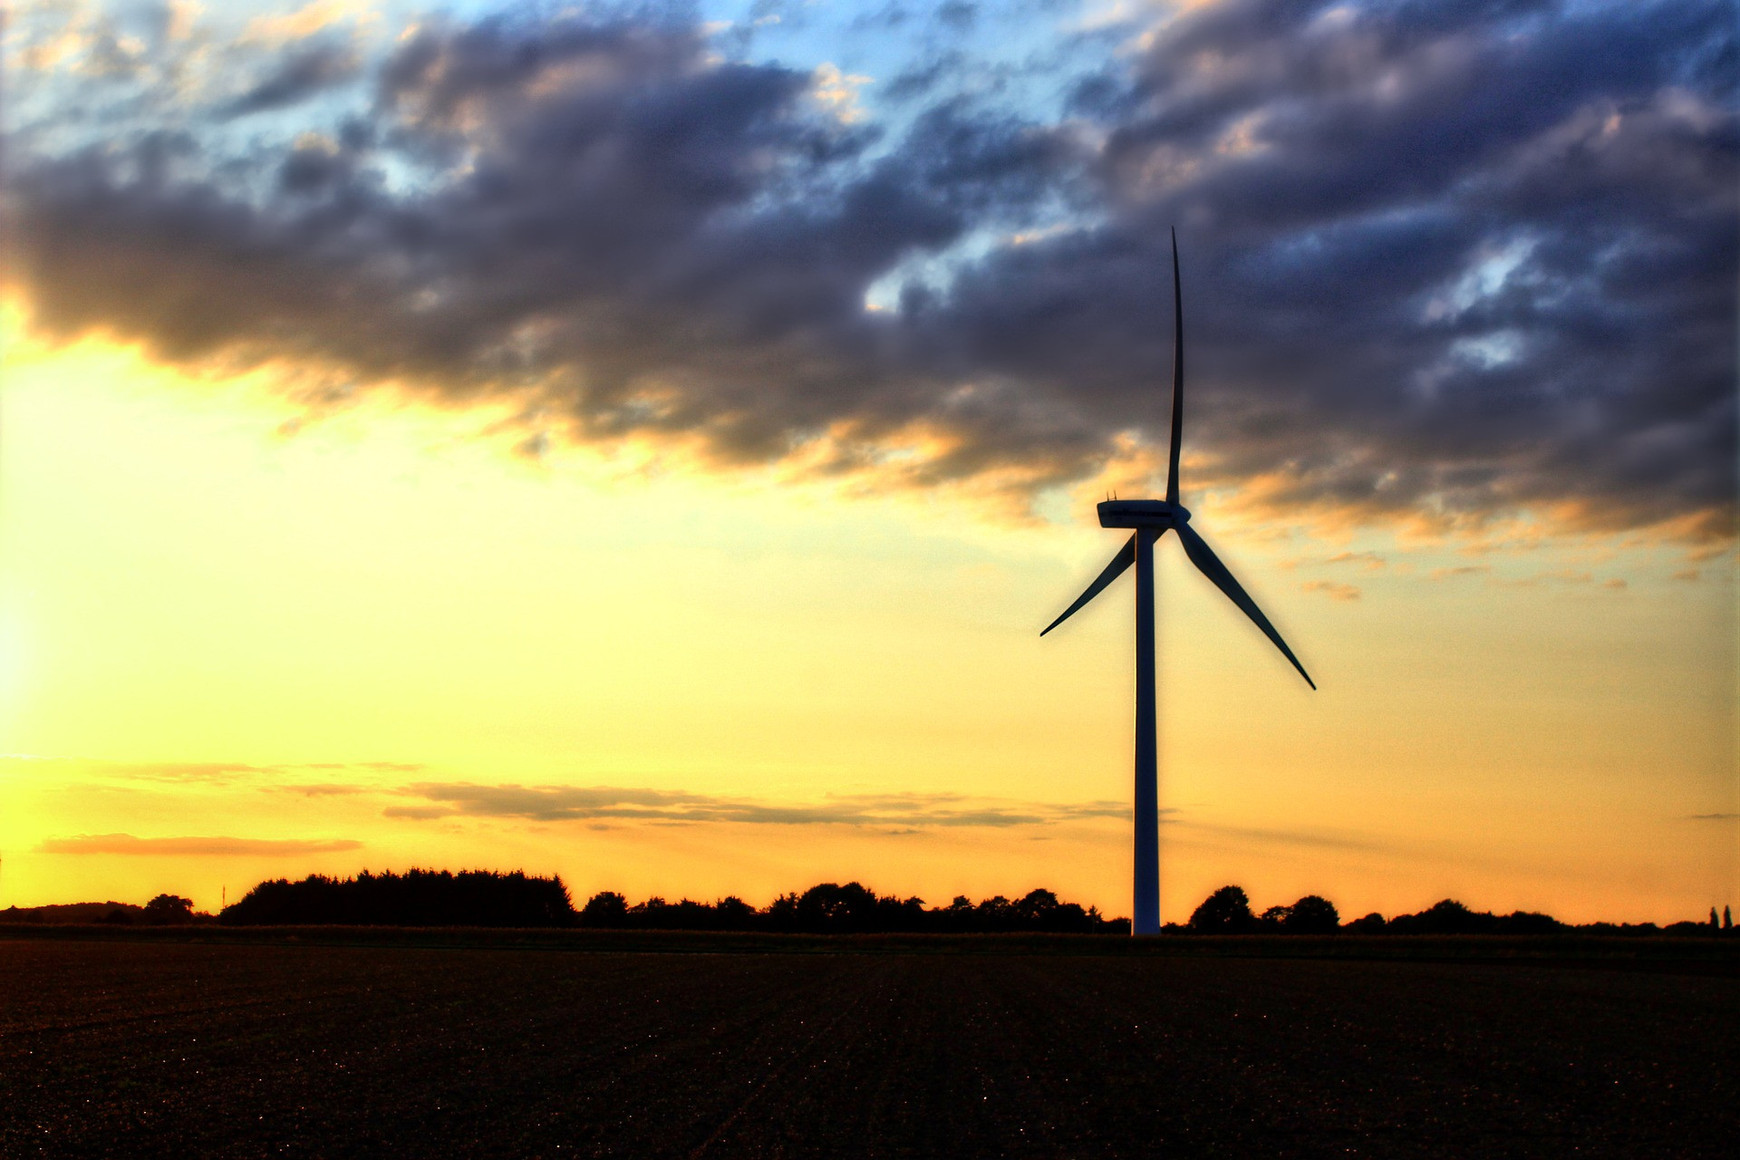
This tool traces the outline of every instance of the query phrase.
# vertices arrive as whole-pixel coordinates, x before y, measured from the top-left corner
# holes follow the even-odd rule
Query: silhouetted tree
[[[1060,933],[1090,931],[1096,929],[1100,921],[1096,911],[1091,914],[1077,904],[1061,902],[1051,890],[1036,889],[1008,907],[1005,917],[1014,924],[1013,929]]]
[[[1319,896],[1309,895],[1301,898],[1291,906],[1282,922],[1283,927],[1288,933],[1307,934],[1335,933],[1340,927],[1339,915],[1333,903]]]
[[[874,929],[877,898],[875,894],[855,881],[842,885],[826,882],[810,888],[798,899],[797,914],[800,929],[821,932],[854,932]]]
[[[930,912],[929,929],[952,933],[963,933],[975,930],[977,914],[975,906],[969,898],[961,894],[954,898],[948,906]]]
[[[1241,933],[1249,930],[1254,923],[1247,895],[1241,887],[1229,884],[1213,892],[1192,914],[1189,925],[1192,930],[1199,933]]]
[[[718,923],[718,929],[733,930],[753,930],[757,924],[758,913],[755,909],[736,896],[728,896],[717,901],[714,905]]]
[[[797,907],[799,896],[795,893],[780,894],[767,908],[766,917],[770,928],[779,931],[792,931],[797,929]]]
[[[144,919],[150,925],[171,925],[189,923],[193,918],[193,902],[189,899],[165,893],[152,898],[144,907]]]
[[[1347,923],[1344,929],[1350,932],[1362,934],[1383,933],[1387,926],[1384,916],[1377,912],[1372,912],[1360,918]]]
[[[600,928],[618,928],[627,925],[628,905],[625,897],[618,892],[604,891],[593,895],[579,913],[579,921],[582,926]]]
[[[1290,907],[1277,905],[1267,909],[1254,920],[1252,930],[1264,933],[1279,933],[1283,928],[1285,922],[1292,912]]]
[[[654,896],[629,909],[630,925],[643,929],[669,929],[675,925],[671,920],[674,916],[667,914],[671,909],[670,905],[662,896]]]
[[[1000,894],[981,901],[975,909],[975,929],[983,931],[1002,931],[1014,929],[1016,922],[1012,904],[1007,898]]]

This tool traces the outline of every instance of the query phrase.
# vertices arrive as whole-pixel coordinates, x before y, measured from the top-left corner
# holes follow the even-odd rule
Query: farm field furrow
[[[1740,1121],[1740,1048],[1732,1035],[1740,1003],[1732,978],[1553,966],[1068,954],[655,954],[278,944],[246,945],[20,939],[0,943],[0,1152],[13,1156],[1021,1156],[1727,1156]]]

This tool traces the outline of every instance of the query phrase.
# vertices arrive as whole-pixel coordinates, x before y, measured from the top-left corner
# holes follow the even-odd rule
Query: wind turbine
[[[1190,525],[1191,513],[1179,501],[1179,467],[1183,405],[1184,351],[1180,278],[1175,229],[1172,244],[1175,303],[1175,340],[1169,469],[1166,500],[1108,500],[1097,505],[1101,527],[1131,529],[1135,532],[1087,589],[1039,635],[1044,636],[1084,606],[1132,565],[1136,565],[1136,717],[1134,806],[1133,935],[1159,934],[1159,898],[1154,571],[1153,545],[1169,529],[1175,530],[1191,562],[1266,634],[1312,688],[1316,686],[1272,624],[1199,534]]]

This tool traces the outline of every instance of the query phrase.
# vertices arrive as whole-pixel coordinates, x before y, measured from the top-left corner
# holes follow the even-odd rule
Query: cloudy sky
[[[1663,921],[1736,901],[1735,620],[1737,134],[1735,25],[1726,3],[1540,0],[901,3],[762,0],[689,4],[119,3],[18,3],[5,30],[5,345],[0,415],[0,905],[182,892],[207,907],[264,877],[424,864],[523,866],[592,890],[767,898],[830,877],[936,900],[1043,886],[1127,914],[1131,638],[1127,582],[1042,642],[1036,636],[1118,545],[1091,520],[1094,500],[1157,492],[1171,354],[1168,230],[1178,229],[1190,346],[1184,501],[1320,682],[1317,694],[1172,551],[1162,552],[1163,911],[1174,920],[1227,880],[1265,905],[1317,891],[1351,911],[1417,909],[1449,894],[1476,906]]]

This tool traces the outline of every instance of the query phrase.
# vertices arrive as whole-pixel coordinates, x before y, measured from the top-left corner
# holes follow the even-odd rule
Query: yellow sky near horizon
[[[574,891],[767,900],[782,891],[845,878],[935,903],[1048,886],[1065,897],[1127,914],[1131,635],[1128,579],[1043,642],[1036,635],[1118,547],[1090,518],[1094,484],[1078,490],[1063,521],[998,519],[972,496],[853,490],[761,472],[720,475],[673,456],[649,466],[564,447],[531,463],[481,415],[370,400],[285,433],[296,412],[266,377],[198,382],[96,339],[49,351],[13,338],[0,376],[0,753],[0,906],[183,893],[208,909],[262,878],[438,864],[560,872]],[[1735,900],[1734,559],[1640,536],[1511,538],[1495,546],[1324,523],[1281,530],[1238,514],[1238,496],[1189,496],[1201,527],[1319,679],[1315,695],[1170,544],[1161,551],[1163,916],[1178,921],[1213,887],[1239,881],[1261,907],[1320,892],[1351,915],[1416,910],[1449,895],[1479,909],[1542,909],[1568,920],[1677,920]]]

